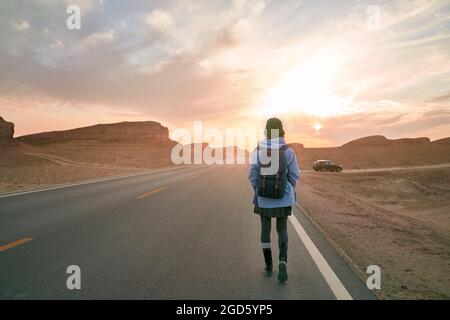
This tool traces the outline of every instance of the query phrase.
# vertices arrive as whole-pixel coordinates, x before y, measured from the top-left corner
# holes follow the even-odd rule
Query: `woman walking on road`
[[[260,142],[257,149],[253,152],[249,173],[249,179],[254,190],[255,194],[253,201],[254,207],[254,213],[259,214],[261,223],[261,244],[266,266],[264,272],[266,276],[271,276],[273,269],[271,243],[270,237],[271,229],[271,219],[276,217],[276,227],[278,234],[279,258],[279,265],[278,280],[283,283],[287,280],[287,253],[288,245],[287,220],[296,202],[295,187],[300,174],[295,153],[285,142],[282,122],[276,118],[272,118],[267,121],[265,131],[266,139]],[[275,165],[275,171],[264,171],[269,167]],[[269,158],[270,162],[261,160]],[[276,152],[278,156],[272,157]]]

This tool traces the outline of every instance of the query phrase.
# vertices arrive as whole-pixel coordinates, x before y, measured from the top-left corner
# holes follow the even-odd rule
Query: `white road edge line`
[[[97,179],[81,182],[51,187],[45,188],[26,191],[15,193],[0,195],[0,198],[4,198],[18,196],[27,194],[40,192],[52,190],[72,187],[96,183],[101,182],[105,182],[115,180],[146,175],[154,173],[166,172],[169,171],[178,170],[184,168],[188,168],[185,166],[181,166],[179,167],[160,169],[151,170],[135,174],[118,176],[107,178],[103,178]]]
[[[295,216],[293,214],[289,216],[289,219],[301,240],[304,244],[308,252],[326,281],[335,296],[338,300],[353,300],[352,296],[349,293],[328,263],[320,252]]]

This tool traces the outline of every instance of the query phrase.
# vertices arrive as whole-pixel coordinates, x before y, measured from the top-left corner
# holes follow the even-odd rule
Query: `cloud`
[[[296,70],[307,62],[324,56],[334,58],[340,67],[329,71],[326,62],[316,64],[330,78],[311,80],[318,72],[301,77],[303,84],[324,83],[324,92],[348,102],[348,112],[319,119],[314,114],[314,103],[296,106],[297,101],[292,101],[293,113],[280,113],[279,117],[285,117],[290,134],[298,141],[308,141],[307,145],[322,144],[337,144],[362,135],[382,133],[414,135],[419,132],[436,136],[450,131],[432,112],[438,110],[450,110],[450,104],[447,96],[450,70],[450,46],[448,40],[448,20],[450,5],[440,1],[391,1],[382,3],[382,29],[369,32],[366,25],[367,5],[364,1],[329,2],[325,7],[317,2],[244,0],[226,1],[117,1],[82,0],[72,2],[82,6],[82,30],[72,31],[65,29],[66,6],[72,0],[0,1],[0,98],[15,97],[8,108],[11,115],[20,98],[41,101],[38,114],[44,110],[48,100],[62,116],[87,119],[92,106],[111,113],[134,115],[139,119],[145,116],[178,126],[189,124],[193,120],[206,120],[217,127],[259,124],[266,120],[256,109],[262,97],[280,84],[292,70]],[[286,93],[286,102],[295,99],[301,92],[295,77]],[[318,121],[323,127],[318,132],[312,127]],[[326,104],[327,99],[309,99],[314,102]],[[445,113],[439,113],[446,120]]]
[[[110,30],[106,32],[97,32],[92,34],[85,38],[84,42],[87,46],[92,47],[96,47],[101,44],[110,43],[114,42],[115,40],[115,32],[114,30]]]
[[[14,24],[14,29],[18,31],[26,31],[30,29],[30,23],[26,20],[23,19],[18,22]]]
[[[146,18],[146,23],[155,31],[164,33],[172,29],[174,25],[174,21],[170,13],[166,11],[162,10],[155,10],[149,14]]]
[[[55,40],[55,42],[53,42],[50,46],[50,48],[55,49],[59,49],[64,48],[64,43],[60,40]]]
[[[66,6],[72,5],[76,5],[80,7],[82,11],[88,11],[96,7],[101,7],[105,4],[106,0],[66,0],[60,1],[50,0],[34,0],[35,2],[41,6],[46,6],[47,8],[59,6],[61,2]]]
[[[450,92],[446,93],[446,94],[435,97],[434,97],[428,102],[450,102]]]
[[[252,12],[255,15],[260,15],[264,10],[266,6],[265,2],[263,1],[258,1],[254,6]]]

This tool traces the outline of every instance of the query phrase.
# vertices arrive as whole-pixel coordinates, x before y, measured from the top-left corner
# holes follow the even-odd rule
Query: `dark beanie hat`
[[[284,132],[282,123],[280,119],[276,118],[271,118],[267,120],[266,127],[266,133],[268,137],[271,137],[271,130],[279,130],[279,135],[280,137],[284,137]]]

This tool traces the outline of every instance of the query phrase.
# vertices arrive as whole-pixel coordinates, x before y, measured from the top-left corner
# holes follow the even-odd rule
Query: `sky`
[[[392,138],[427,136],[434,140],[450,136],[450,1],[442,0],[359,1],[291,0],[205,0],[187,1],[129,0],[5,0],[0,2],[0,116],[16,124],[16,136],[37,132],[66,129],[100,123],[153,120],[160,122],[172,131],[178,128],[193,128],[193,121],[203,121],[203,128],[262,128],[269,117],[276,116],[283,120],[288,142],[303,142],[307,147],[336,146],[358,137],[379,134]],[[70,4],[80,7],[80,29],[69,29],[66,24]]]

